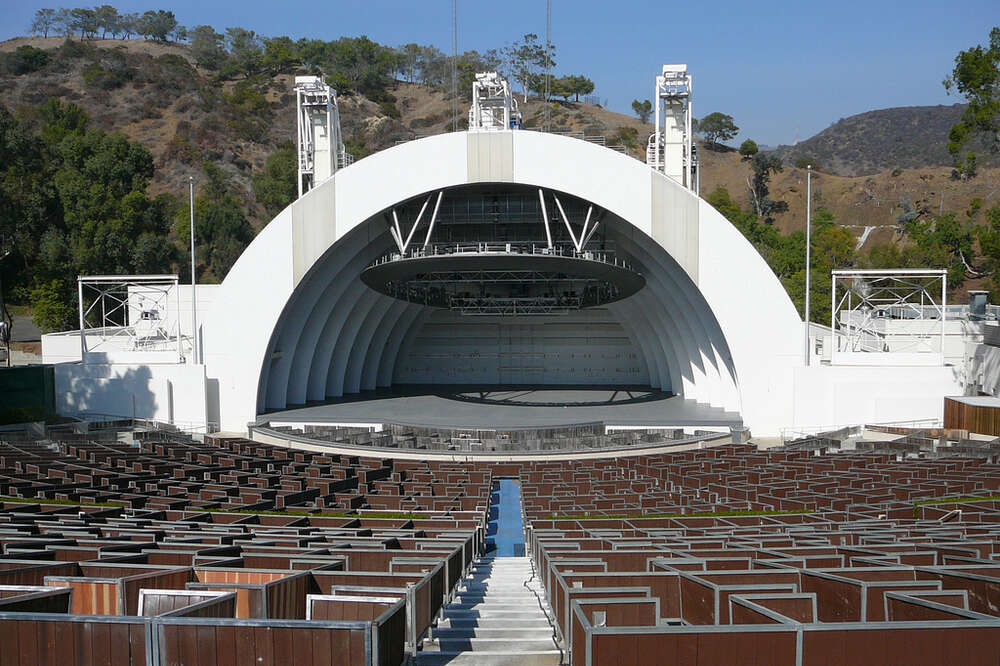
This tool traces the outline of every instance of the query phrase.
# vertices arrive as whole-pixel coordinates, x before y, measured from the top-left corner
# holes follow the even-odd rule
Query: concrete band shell
[[[398,365],[433,310],[393,299],[369,289],[360,281],[360,272],[388,249],[388,235],[378,213],[419,195],[477,182],[516,183],[567,193],[602,207],[624,222],[608,230],[647,283],[635,296],[605,306],[641,352],[651,385],[703,403],[741,413],[745,424],[757,431],[774,431],[792,421],[792,370],[801,364],[801,321],[779,281],[750,243],[718,212],[681,185],[631,158],[584,141],[530,131],[452,133],[414,141],[372,155],[326,180],[280,213],[255,239],[230,271],[204,332],[209,382],[217,382],[221,428],[241,431],[259,412],[391,385]]]

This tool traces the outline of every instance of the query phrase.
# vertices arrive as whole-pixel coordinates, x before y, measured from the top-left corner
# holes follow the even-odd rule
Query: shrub
[[[226,124],[237,133],[240,138],[251,141],[261,141],[266,135],[268,128],[268,121],[271,115],[270,108],[263,94],[249,86],[239,86],[232,93],[223,95],[225,106]]]
[[[382,113],[387,116],[398,120],[401,116],[400,112],[393,101],[385,100],[379,104],[379,108]]]
[[[814,170],[819,170],[819,166],[817,160],[810,156],[803,156],[795,159],[794,165],[796,168],[805,169],[811,165]]]
[[[113,51],[108,51],[97,61],[87,66],[83,71],[84,82],[89,86],[105,90],[115,89],[124,85],[133,78],[135,72],[129,64],[126,54],[117,49]]]
[[[49,55],[46,51],[27,45],[18,48],[12,53],[6,54],[3,59],[3,67],[7,72],[16,76],[34,72],[43,68],[49,61]]]

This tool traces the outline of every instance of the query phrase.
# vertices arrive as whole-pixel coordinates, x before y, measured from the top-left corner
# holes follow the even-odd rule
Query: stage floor
[[[436,388],[428,390],[419,389],[384,391],[363,394],[335,402],[267,413],[258,417],[258,423],[299,425],[304,424],[347,424],[388,423],[422,427],[500,429],[531,429],[601,423],[608,426],[665,427],[724,427],[742,424],[739,414],[708,406],[667,393],[647,389],[579,388],[514,389],[506,387],[457,388],[446,391]]]

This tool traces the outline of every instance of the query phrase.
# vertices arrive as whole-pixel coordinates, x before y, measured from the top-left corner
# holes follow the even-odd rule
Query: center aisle
[[[495,540],[496,546],[495,557],[523,557],[525,553],[524,535],[522,521],[520,487],[518,480],[504,478],[499,481],[498,523]]]
[[[443,608],[443,617],[434,633],[434,638],[425,641],[417,659],[417,665],[468,664],[493,666],[511,664],[554,666],[560,664],[562,654],[555,642],[551,614],[540,581],[534,576],[530,559],[526,557],[521,515],[520,487],[517,480],[501,479],[491,496],[489,540],[496,549],[491,557],[481,558],[474,563],[470,574],[460,587],[455,600]]]

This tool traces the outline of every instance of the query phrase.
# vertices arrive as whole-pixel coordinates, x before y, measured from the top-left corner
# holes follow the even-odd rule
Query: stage
[[[742,425],[740,415],[670,394],[645,388],[559,388],[460,387],[444,390],[439,387],[396,389],[356,395],[334,402],[272,412],[258,416],[258,424],[269,422],[273,425],[338,424],[392,424],[422,427],[514,430],[561,427],[585,424],[640,428],[725,427]]]

